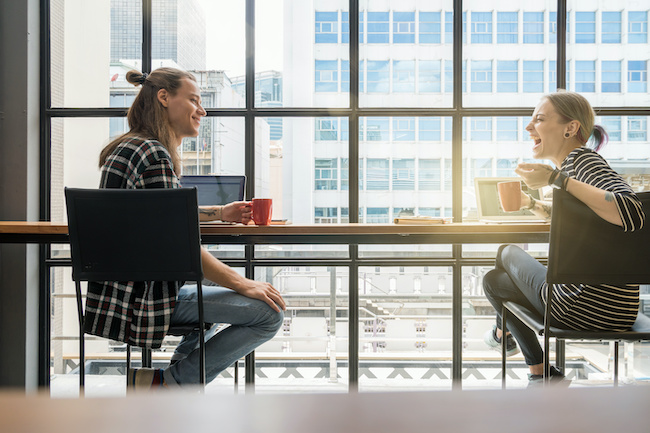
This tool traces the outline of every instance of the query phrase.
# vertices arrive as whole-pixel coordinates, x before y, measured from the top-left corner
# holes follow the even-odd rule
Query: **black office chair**
[[[81,189],[65,188],[72,262],[72,277],[75,282],[80,335],[79,343],[80,391],[83,395],[85,381],[84,322],[81,288],[81,281],[196,281],[198,288],[198,323],[169,330],[168,335],[185,335],[196,330],[200,333],[200,384],[205,385],[205,362],[203,296],[201,283],[203,278],[201,259],[199,221],[196,188],[135,190],[111,189]],[[143,366],[151,366],[151,348],[143,348]],[[127,344],[127,373],[130,366],[130,348]]]
[[[563,329],[549,326],[553,296],[550,284],[569,284],[573,283],[596,284],[646,284],[650,282],[650,198],[650,191],[637,194],[643,205],[646,221],[643,229],[632,232],[625,232],[619,227],[605,221],[584,204],[566,191],[554,190],[547,276],[549,292],[544,316],[513,302],[505,302],[502,311],[502,329],[506,330],[507,314],[512,314],[537,333],[544,337],[544,380],[548,380],[550,372],[550,361],[549,356],[550,338],[556,338],[556,363],[561,372],[564,368],[564,340],[614,341],[614,386],[618,386],[618,350],[620,341],[639,341],[650,340],[650,318],[639,312],[637,319],[630,330],[621,332],[605,331],[580,331]],[[506,346],[504,337],[502,343],[502,388],[506,386]]]

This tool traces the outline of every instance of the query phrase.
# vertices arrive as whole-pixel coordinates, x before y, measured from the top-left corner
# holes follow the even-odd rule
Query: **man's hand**
[[[235,289],[238,293],[247,297],[264,301],[276,311],[280,313],[280,309],[286,310],[286,305],[279,291],[273,287],[270,283],[262,282],[246,279],[244,283]]]
[[[554,169],[550,165],[535,163],[520,163],[514,171],[521,177],[530,189],[539,189],[549,184],[549,179]]]
[[[237,201],[239,202],[233,202],[223,206],[221,216],[222,221],[242,223],[243,224],[247,224],[251,221],[252,215],[252,206],[251,202]]]

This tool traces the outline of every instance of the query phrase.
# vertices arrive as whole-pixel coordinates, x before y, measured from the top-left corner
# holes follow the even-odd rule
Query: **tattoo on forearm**
[[[605,199],[607,202],[611,202],[614,201],[614,194],[611,192],[607,191],[605,194]]]
[[[209,216],[215,216],[217,215],[217,211],[213,209],[208,209],[200,208],[199,211],[200,214],[203,214]]]
[[[549,218],[550,218],[552,211],[552,207],[549,205],[545,204],[541,204],[542,212],[546,214],[548,219]]]

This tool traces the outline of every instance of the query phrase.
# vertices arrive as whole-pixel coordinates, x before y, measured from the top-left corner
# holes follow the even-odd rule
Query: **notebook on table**
[[[540,190],[535,190],[529,189],[523,181],[518,177],[477,177],[475,180],[475,191],[477,202],[477,211],[479,221],[493,223],[521,223],[544,222],[544,220],[526,209],[512,212],[507,212],[502,209],[500,202],[497,187],[498,182],[518,180],[516,181],[521,181],[523,191],[529,194],[537,200],[540,199]]]
[[[180,181],[182,187],[197,187],[198,201],[199,206],[203,206],[224,205],[236,201],[242,201],[244,198],[246,176],[232,175],[188,175],[186,176],[181,176]]]

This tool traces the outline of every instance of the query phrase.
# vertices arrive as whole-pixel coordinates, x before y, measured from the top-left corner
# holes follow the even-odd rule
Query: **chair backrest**
[[[80,281],[200,281],[203,277],[200,254],[200,235],[196,188],[135,190],[115,189],[80,189],[66,188],[65,192],[73,269],[73,279]]]
[[[552,220],[551,224],[547,281],[551,283],[620,284],[637,284],[650,283],[650,207],[650,192],[636,193],[643,205],[646,216],[646,221],[643,229],[625,233],[621,228],[602,219],[583,203],[567,192],[555,189],[553,199]]]

